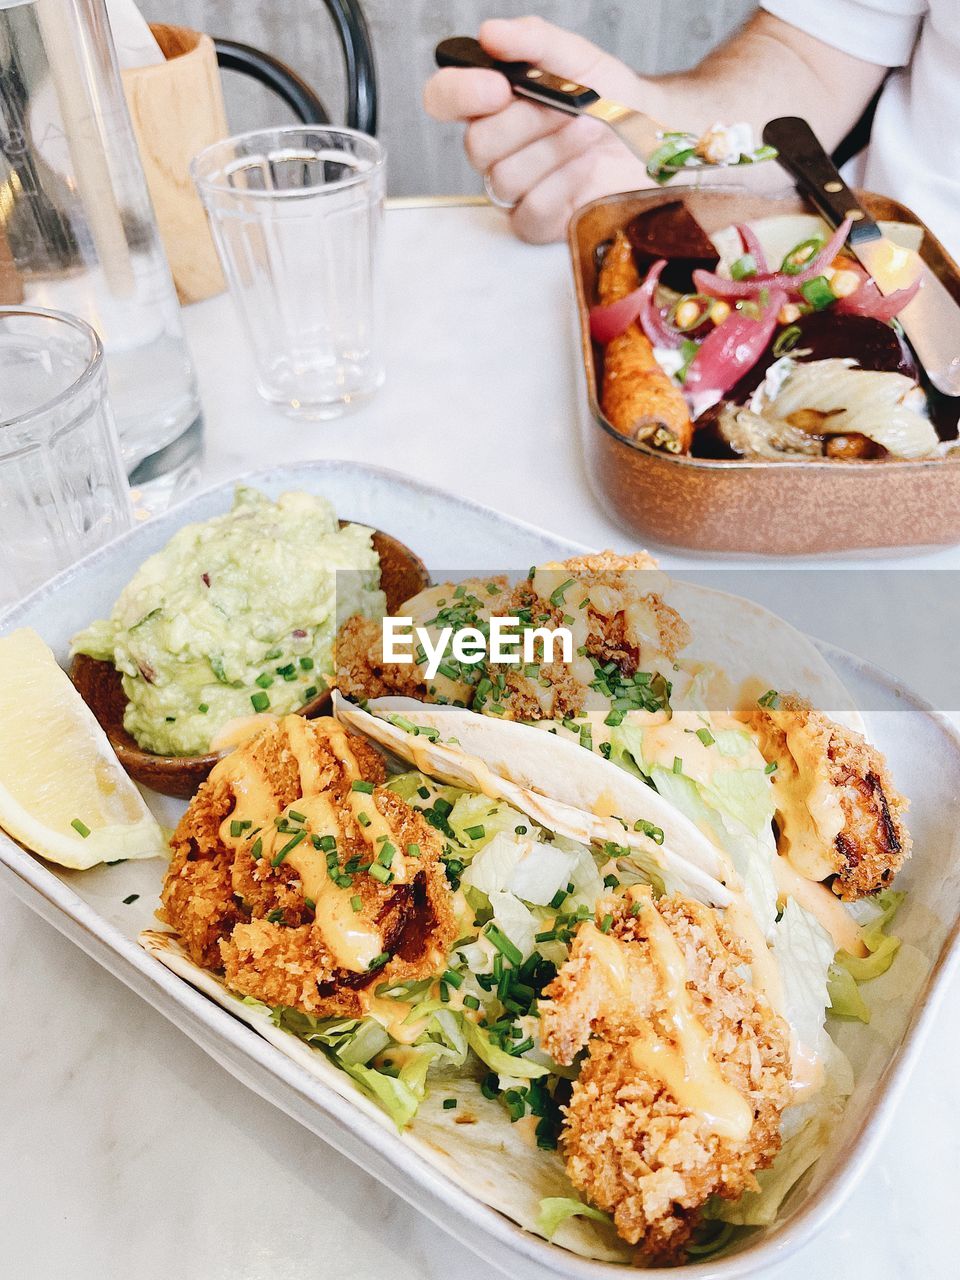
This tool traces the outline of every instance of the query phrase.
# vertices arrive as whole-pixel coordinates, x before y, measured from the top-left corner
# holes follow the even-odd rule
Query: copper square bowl
[[[664,453],[620,435],[604,418],[598,396],[601,353],[589,336],[589,310],[596,300],[597,249],[640,212],[681,197],[708,234],[748,219],[810,211],[799,196],[775,200],[738,189],[674,187],[667,190],[620,194],[593,201],[580,209],[569,224],[568,239],[572,260],[586,388],[586,412],[581,412],[585,455],[595,494],[626,528],[650,542],[703,551],[798,555],[880,548],[930,547],[960,542],[960,457],[919,461],[786,460],[782,461],[712,460]],[[857,193],[873,218],[922,226],[921,256],[960,303],[960,270],[922,221],[902,203],[869,192]]]

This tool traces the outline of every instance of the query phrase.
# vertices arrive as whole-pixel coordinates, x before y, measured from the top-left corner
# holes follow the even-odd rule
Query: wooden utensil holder
[[[189,176],[190,161],[206,146],[227,136],[228,130],[215,48],[209,36],[187,28],[155,23],[150,27],[166,59],[162,64],[121,71],[125,94],[161,236],[181,303],[198,301],[224,291],[225,282],[200,199]]]

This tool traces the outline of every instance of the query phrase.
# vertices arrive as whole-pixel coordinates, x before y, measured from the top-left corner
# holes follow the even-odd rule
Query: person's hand
[[[506,78],[493,70],[446,68],[438,71],[425,86],[424,101],[427,111],[440,121],[461,121],[467,124],[464,144],[468,158],[501,201],[516,206],[509,212],[513,228],[521,238],[539,244],[562,238],[573,210],[598,196],[652,185],[643,165],[604,124],[589,117],[572,117],[515,97]],[[642,109],[650,90],[628,66],[583,38],[536,17],[483,22],[478,40],[498,60],[527,62],[595,89],[602,95]]]

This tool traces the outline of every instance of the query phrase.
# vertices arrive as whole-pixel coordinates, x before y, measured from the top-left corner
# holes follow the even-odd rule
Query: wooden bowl
[[[596,298],[597,248],[642,211],[681,197],[707,233],[753,218],[810,211],[798,195],[776,200],[738,190],[671,187],[665,190],[616,195],[589,202],[572,218],[568,233],[578,308],[585,394],[581,413],[584,449],[592,486],[598,498],[620,523],[649,542],[701,551],[790,555],[953,544],[960,542],[960,457],[916,461],[785,460],[781,461],[719,460],[668,454],[622,436],[606,420],[599,405],[598,384],[602,353],[590,340],[589,311]],[[923,226],[920,255],[960,304],[960,270],[916,214],[896,201],[868,192],[857,193],[866,209],[875,218]]]
[[[162,794],[180,798],[191,798],[226,750],[197,756],[172,756],[155,754],[141,748],[122,725],[127,702],[119,673],[111,663],[78,654],[71,665],[70,674],[74,684],[104,730],[123,767],[135,781]],[[396,613],[402,604],[430,584],[429,573],[420,558],[400,541],[385,533],[374,530],[372,542],[380,558],[381,582],[389,613]],[[310,718],[329,712],[331,702],[329,689],[295,712]]]

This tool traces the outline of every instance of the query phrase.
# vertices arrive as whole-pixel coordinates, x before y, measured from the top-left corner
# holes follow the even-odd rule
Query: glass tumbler
[[[208,214],[221,261],[254,356],[259,394],[295,417],[310,419],[334,418],[371,395],[383,381],[381,255],[385,160],[384,151],[375,139],[352,129],[317,126],[293,126],[251,132],[211,145],[193,161],[192,174]]]
[[[25,307],[0,308],[0,606],[11,602],[60,569],[131,525],[131,504],[114,421],[107,396],[103,349],[95,331],[84,321],[64,313]]]

